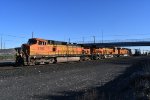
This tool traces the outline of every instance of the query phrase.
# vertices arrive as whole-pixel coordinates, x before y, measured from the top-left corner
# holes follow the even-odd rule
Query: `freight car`
[[[28,40],[27,44],[21,44],[23,45],[19,48],[16,48],[17,53],[16,56],[16,65],[29,65],[42,64],[46,64],[60,62],[76,61],[85,60],[106,58],[105,56],[112,55],[116,55],[127,54],[129,53],[127,49],[106,48],[88,47],[84,47],[75,43],[72,44],[70,43],[60,41],[48,40],[37,38],[32,38]]]

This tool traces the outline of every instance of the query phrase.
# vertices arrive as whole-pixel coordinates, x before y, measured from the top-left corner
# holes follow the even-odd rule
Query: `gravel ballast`
[[[104,86],[107,83],[113,80],[120,75],[135,62],[135,61],[140,58],[134,58],[130,57],[128,58],[110,59],[91,61],[79,62],[63,63],[47,65],[34,66],[18,67],[13,67],[5,69],[4,68],[0,69],[0,100],[53,100],[57,99],[61,100],[71,99],[73,100],[78,98],[76,96],[74,99],[74,93],[79,93],[79,95],[83,93],[80,91],[87,91],[92,88]]]

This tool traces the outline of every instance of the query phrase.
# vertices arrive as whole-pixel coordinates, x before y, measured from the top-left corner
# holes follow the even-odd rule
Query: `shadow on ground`
[[[127,68],[125,72],[112,81],[111,81],[100,87],[90,88],[88,90],[76,91],[66,91],[59,93],[57,94],[59,95],[36,95],[32,98],[35,98],[39,100],[150,100],[150,60],[148,59],[144,59],[137,61],[137,63],[133,64],[131,67]]]
[[[0,61],[0,67],[6,67],[11,66],[15,66],[15,61]]]

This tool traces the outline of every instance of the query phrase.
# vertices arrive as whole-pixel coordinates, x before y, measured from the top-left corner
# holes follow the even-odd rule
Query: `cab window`
[[[42,41],[40,41],[39,40],[38,45],[42,45]]]
[[[39,40],[38,45],[46,45],[46,42],[40,41]]]

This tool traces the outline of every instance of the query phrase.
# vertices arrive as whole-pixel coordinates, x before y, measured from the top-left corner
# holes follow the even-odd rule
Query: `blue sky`
[[[120,40],[129,39],[142,39],[150,37],[150,0],[0,0],[0,33],[3,39],[3,44],[5,40],[6,48],[18,47],[25,42],[31,37],[31,33],[34,32],[34,37],[38,37],[46,39],[58,40],[62,40],[69,41],[69,37],[71,41],[82,41],[82,37],[84,37],[85,41],[91,41],[93,40],[92,36],[96,36],[96,40],[99,41],[102,39],[102,30],[103,32],[103,36],[104,40],[113,40],[122,39]]]

